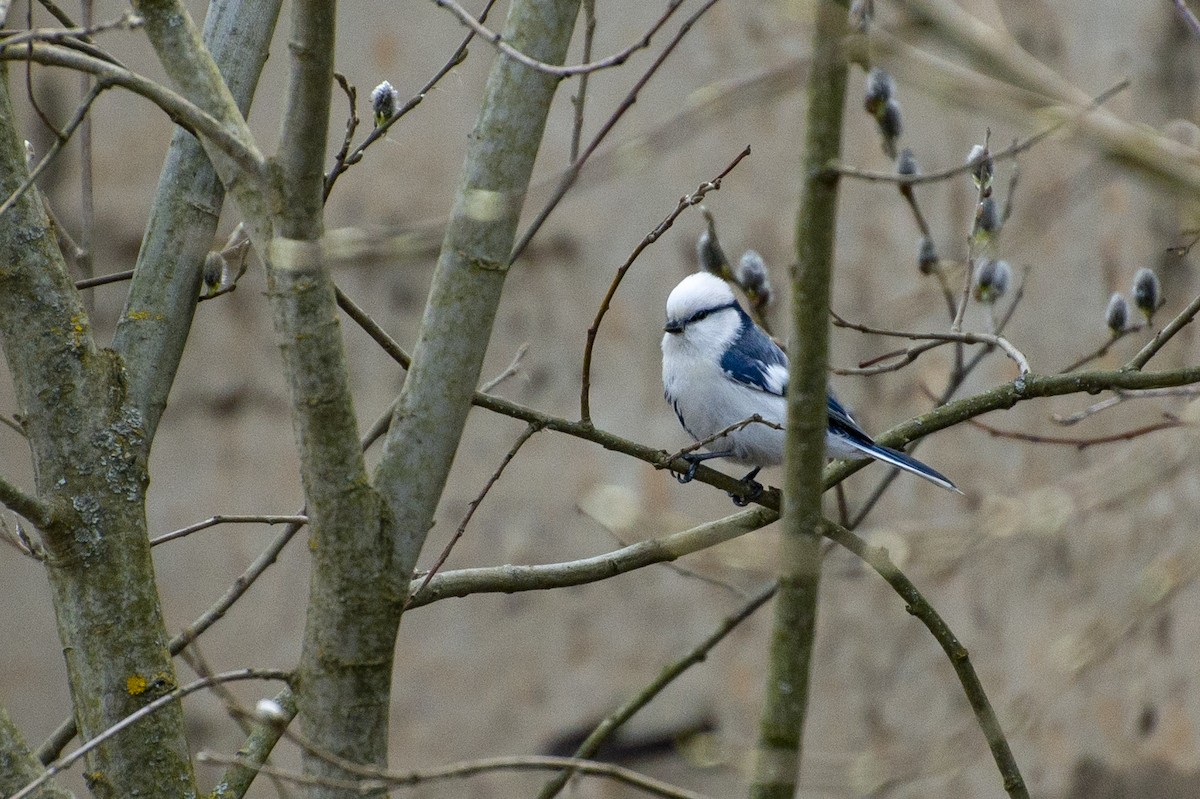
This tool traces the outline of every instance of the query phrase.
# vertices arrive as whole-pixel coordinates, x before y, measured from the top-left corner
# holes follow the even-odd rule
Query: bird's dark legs
[[[688,453],[681,456],[683,460],[687,461],[690,465],[687,471],[682,474],[672,472],[676,480],[681,484],[686,484],[694,479],[697,468],[701,462],[711,459],[731,456],[734,452],[730,451],[726,451],[703,453]]]
[[[764,489],[762,485],[754,480],[762,467],[756,467],[745,476],[741,481],[747,485],[747,490],[745,494],[740,495],[736,494],[729,494],[735,505],[739,507],[745,507],[762,495]]]

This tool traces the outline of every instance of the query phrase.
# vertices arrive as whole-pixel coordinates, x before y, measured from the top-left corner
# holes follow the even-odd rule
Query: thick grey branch
[[[448,475],[479,376],[508,265],[515,229],[558,80],[501,56],[493,66],[436,269],[411,368],[401,394],[374,482],[395,514],[399,531],[394,566],[401,574],[410,572],[423,544]],[[548,63],[562,63],[579,7],[579,0],[520,0],[511,7],[504,37],[525,53]]]
[[[224,199],[224,188],[199,142],[185,130],[179,130],[174,135],[161,174],[127,299],[113,341],[112,348],[123,356],[129,380],[130,403],[141,411],[148,436],[153,438],[180,361],[198,299],[203,265],[213,240]],[[243,115],[247,113],[265,61],[282,0],[247,2],[216,0],[210,3],[203,36]]]

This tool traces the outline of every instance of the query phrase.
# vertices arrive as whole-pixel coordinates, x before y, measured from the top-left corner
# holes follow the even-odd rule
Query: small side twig
[[[520,51],[505,41],[502,35],[487,28],[454,0],[433,0],[434,4],[450,11],[466,26],[482,38],[490,42],[505,55],[522,64],[537,71],[562,78],[586,74],[622,65],[635,53],[650,46],[653,37],[668,21],[682,4],[682,0],[671,0],[664,11],[638,42],[613,55],[593,62],[570,66],[558,66],[538,60]]]
[[[478,508],[491,489],[495,485],[518,452],[542,427],[530,422],[516,440],[475,498],[469,504],[463,518],[436,561],[416,590],[410,592],[404,603],[403,610],[407,610],[414,596],[424,589],[436,575],[448,559],[455,546],[462,537],[470,521]]]
[[[699,204],[709,192],[719,190],[723,179],[745,158],[750,155],[752,149],[748,145],[716,177],[700,185],[695,192],[682,197],[674,210],[639,242],[627,259],[618,269],[598,309],[592,324],[588,329],[583,358],[580,401],[580,418],[585,423],[590,423],[590,387],[592,358],[595,340],[601,323],[625,274],[644,250],[658,240],[687,208]]]
[[[778,588],[778,583],[772,583],[750,599],[734,613],[729,616],[703,641],[678,660],[668,666],[649,684],[614,710],[588,735],[573,754],[574,758],[589,758],[596,754],[602,744],[635,714],[649,703],[688,669],[704,661],[712,649],[775,595]],[[538,795],[537,799],[554,799],[577,770],[567,769],[547,782]]]
[[[995,437],[1013,439],[1031,443],[1070,446],[1081,451],[1093,446],[1128,441],[1157,431],[1184,426],[1183,421],[1169,415],[1165,421],[1143,426],[1124,432],[1108,435],[1092,437],[1073,437],[1051,436],[1020,431],[1005,430],[991,426],[977,419],[968,419],[967,423]]]

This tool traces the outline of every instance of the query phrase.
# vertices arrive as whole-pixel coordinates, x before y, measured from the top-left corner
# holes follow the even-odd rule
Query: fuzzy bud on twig
[[[851,30],[861,33],[867,33],[874,18],[874,0],[852,0],[848,14],[848,25]]]
[[[975,225],[976,232],[990,236],[996,232],[999,226],[999,213],[994,197],[987,196],[977,206]]]
[[[990,195],[990,186],[994,170],[994,164],[989,150],[983,145],[975,145],[970,152],[966,160],[967,164],[973,165],[972,176],[976,187],[982,190],[984,196]]]
[[[896,144],[903,132],[902,115],[900,105],[896,99],[892,98],[887,101],[877,119],[880,132],[883,138],[882,144],[884,152],[890,158],[896,158]]]
[[[767,267],[761,255],[756,250],[747,250],[742,256],[739,262],[736,274],[737,282],[758,307],[764,306],[770,302],[772,291],[769,283]]]
[[[892,98],[895,92],[895,86],[893,78],[884,70],[876,67],[871,69],[867,75],[865,92],[864,105],[865,110],[873,116],[878,118],[886,102]]]
[[[930,274],[937,266],[939,259],[933,240],[927,236],[922,236],[920,241],[918,259],[918,263],[919,269],[922,274]]]
[[[385,80],[375,87],[370,94],[370,99],[374,116],[374,122],[376,127],[380,126],[394,115],[397,109],[397,93],[390,83]]]
[[[278,702],[272,699],[263,698],[256,703],[255,710],[255,715],[258,720],[273,727],[286,725],[292,718]]]
[[[1007,261],[988,259],[982,263],[977,271],[975,279],[974,294],[976,300],[988,304],[993,304],[1005,294],[1011,281],[1011,269]]]
[[[228,273],[228,263],[221,252],[211,251],[206,255],[202,270],[202,276],[201,297],[211,297],[221,289]]]
[[[1110,299],[1105,314],[1106,325],[1115,336],[1122,334],[1127,329],[1129,318],[1129,305],[1124,295],[1115,292]]]
[[[697,239],[696,248],[697,256],[701,269],[729,281],[734,278],[728,259],[721,246],[715,228],[715,219],[710,211],[702,205],[701,210],[706,222],[706,228]]]
[[[1148,322],[1152,320],[1153,313],[1162,305],[1163,301],[1161,282],[1155,273],[1147,268],[1141,268],[1135,275],[1133,283],[1133,291],[1134,303],[1146,318]]]

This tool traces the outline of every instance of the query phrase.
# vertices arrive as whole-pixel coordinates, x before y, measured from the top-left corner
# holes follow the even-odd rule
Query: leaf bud
[[[897,162],[897,170],[898,174],[915,176],[920,174],[920,169],[910,148],[904,148],[900,153]]]
[[[1133,295],[1135,305],[1149,321],[1157,309],[1162,306],[1163,300],[1161,282],[1155,273],[1147,268],[1141,268],[1135,275],[1133,283]]]
[[[980,266],[976,273],[974,289],[974,295],[977,301],[989,304],[994,303],[1006,293],[1011,281],[1011,269],[1007,261],[987,259]]]
[[[371,91],[370,99],[374,115],[374,123],[377,128],[392,117],[397,112],[397,94],[390,82],[384,80]]]
[[[1124,332],[1128,326],[1129,318],[1129,305],[1124,295],[1115,292],[1110,299],[1106,310],[1105,317],[1106,324],[1115,336]]]
[[[930,274],[937,266],[939,259],[933,240],[927,236],[922,236],[920,241],[918,259],[918,263],[919,269],[922,274]]]

